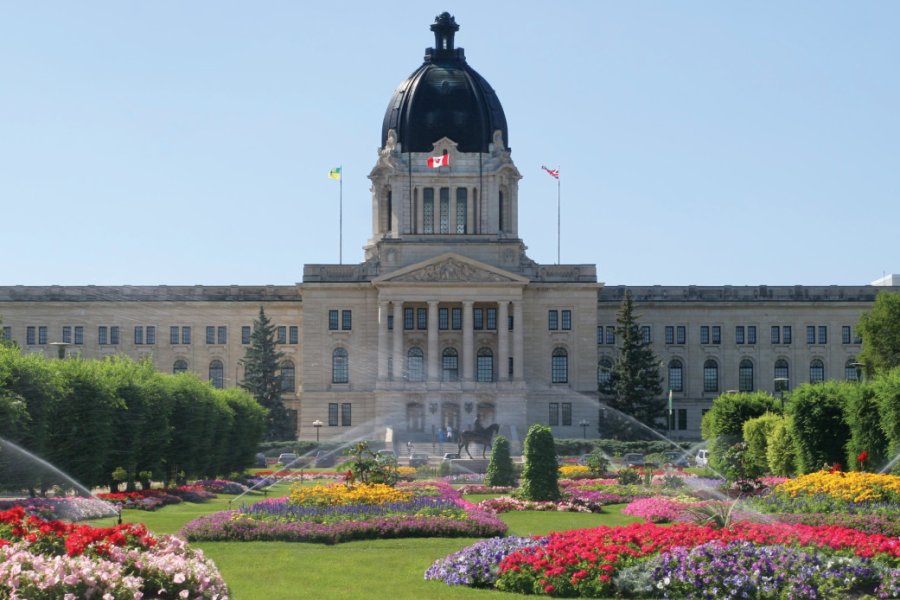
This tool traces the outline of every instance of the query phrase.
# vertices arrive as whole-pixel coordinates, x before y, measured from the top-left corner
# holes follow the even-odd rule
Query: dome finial
[[[435,18],[434,22],[430,28],[435,33],[435,46],[434,50],[438,53],[445,52],[452,52],[454,49],[454,40],[455,32],[459,31],[459,26],[456,22],[454,17],[447,12],[443,12]]]

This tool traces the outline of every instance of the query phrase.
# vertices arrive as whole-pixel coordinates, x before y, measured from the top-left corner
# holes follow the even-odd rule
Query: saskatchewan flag
[[[336,180],[341,180],[341,167],[336,167],[338,168],[333,168],[329,173],[329,178]]]

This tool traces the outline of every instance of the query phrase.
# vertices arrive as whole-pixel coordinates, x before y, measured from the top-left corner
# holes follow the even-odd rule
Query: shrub
[[[841,382],[828,381],[819,383],[802,385],[793,391],[789,408],[792,419],[792,430],[796,455],[796,461],[799,472],[806,473],[817,471],[825,465],[842,464],[845,458],[844,449],[850,435],[849,428],[844,420],[845,391]]]
[[[878,377],[873,383],[876,399],[878,405],[881,424],[888,446],[888,456],[897,456],[900,452],[900,368],[896,368],[891,371]],[[900,466],[899,461],[894,468]]]
[[[521,494],[524,499],[533,500],[557,500],[560,496],[558,481],[558,465],[554,442],[551,430],[545,426],[536,424],[531,426],[525,438],[524,449],[525,466],[523,470]]]
[[[755,470],[761,474],[768,471],[767,447],[768,442],[776,423],[781,422],[781,416],[771,413],[767,413],[759,417],[746,421],[743,426],[743,439],[747,446],[747,460]]]
[[[510,445],[508,440],[503,436],[497,436],[493,441],[491,457],[487,470],[485,478],[485,485],[492,486],[514,486],[516,483],[516,477],[510,452]]]
[[[617,480],[619,485],[638,485],[641,481],[641,474],[636,468],[626,468],[620,470],[617,474]]]
[[[791,476],[795,471],[795,455],[793,438],[788,418],[782,418],[774,424],[767,444],[766,455],[769,473],[778,476]]]
[[[850,433],[846,448],[845,465],[855,470],[877,469],[885,462],[888,442],[881,423],[878,403],[873,385],[865,383],[848,382],[841,385],[846,399],[844,406],[844,417]],[[860,456],[864,457],[863,462],[858,461]]]
[[[702,437],[708,442],[710,466],[718,470],[723,469],[722,457],[726,449],[743,440],[743,426],[746,421],[759,417],[768,412],[778,412],[775,398],[764,392],[755,392],[751,393],[726,393],[714,398],[712,409],[703,418],[701,424]]]
[[[609,460],[598,450],[587,455],[584,462],[586,466],[590,469],[591,473],[594,477],[601,477],[606,474],[609,468]]]

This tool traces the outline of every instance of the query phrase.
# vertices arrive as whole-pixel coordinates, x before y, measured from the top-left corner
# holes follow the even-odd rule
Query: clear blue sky
[[[0,264],[0,284],[289,284],[302,280],[302,264],[338,261],[338,186],[325,175],[333,166],[344,165],[344,262],[359,262],[370,231],[369,171],[374,165],[384,110],[395,87],[418,66],[433,37],[428,28],[436,14],[448,9],[462,26],[456,43],[497,92],[507,114],[513,158],[523,174],[519,199],[520,233],[535,261],[556,261],[556,184],[539,166],[558,165],[562,171],[562,263],[596,263],[600,280],[612,284],[864,284],[900,266],[900,2],[507,2],[419,0],[393,3],[206,2],[6,2],[0,10],[0,216],[5,259]]]

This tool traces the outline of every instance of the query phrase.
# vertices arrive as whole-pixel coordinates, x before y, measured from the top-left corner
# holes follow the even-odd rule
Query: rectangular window
[[[473,308],[473,328],[476,330],[484,330],[484,310],[481,308]]]
[[[218,326],[217,331],[217,343],[224,346],[227,342],[227,326]]]
[[[146,336],[145,343],[148,345],[155,345],[156,341],[156,326],[146,326]]]
[[[745,344],[745,330],[744,326],[736,326],[735,331],[735,338],[736,344]]]
[[[780,344],[780,326],[771,326],[771,344]]]
[[[561,310],[561,329],[567,331],[572,330],[572,314],[571,310]]]
[[[486,308],[486,315],[487,319],[486,328],[488,330],[493,331],[497,330],[497,308]]]
[[[393,330],[394,328],[394,322],[393,315],[391,314],[387,316],[387,329],[389,330]]]
[[[721,326],[712,326],[711,336],[711,340],[712,344],[721,344]]]
[[[851,344],[851,326],[842,326],[842,344]]]
[[[792,344],[792,326],[783,326],[783,344]]]
[[[701,326],[700,331],[701,344],[710,344],[710,335],[709,326]]]
[[[72,326],[63,326],[62,331],[62,342],[68,344],[72,342]]]
[[[417,329],[422,330],[427,330],[428,319],[427,308],[417,308],[416,311],[417,325]]]
[[[548,310],[548,330],[558,330],[559,326],[558,325],[558,310]]]
[[[348,427],[352,426],[352,403],[342,403],[341,408],[341,425],[344,427]]]
[[[641,326],[641,330],[642,344],[645,345],[651,345],[651,330],[650,326]]]
[[[206,344],[215,344],[215,326],[206,326]]]
[[[675,392],[683,392],[683,370],[680,362],[676,364],[670,364],[668,371],[669,375],[669,388]]]
[[[456,216],[457,220],[456,229],[456,233],[465,235],[467,226],[467,188],[456,188]]]
[[[403,326],[404,330],[410,330],[414,329],[414,324],[415,312],[413,308],[403,308],[403,315],[404,321]]]
[[[190,345],[192,336],[191,335],[191,326],[182,326],[182,345]]]
[[[606,345],[614,345],[616,342],[616,335],[614,326],[606,326]]]
[[[244,345],[250,344],[251,340],[251,326],[242,326],[241,331],[241,343]]]
[[[333,331],[338,330],[339,326],[339,311],[335,309],[328,310],[328,330]]]
[[[687,409],[677,409],[677,429],[682,431],[687,429]]]
[[[6,340],[11,340],[12,338],[12,331],[11,326],[3,326],[3,339]]]
[[[597,338],[596,342],[599,346],[600,345],[604,344],[604,328],[602,325],[598,325],[597,328]]]
[[[462,308],[451,308],[451,328],[454,330],[462,330]]]
[[[508,324],[507,322],[508,327],[507,327],[509,331],[515,330],[514,329],[514,317],[512,314],[508,314],[508,320],[507,318]]]
[[[562,406],[562,426],[572,426],[572,402],[563,402],[561,406]]]
[[[98,326],[98,342],[100,345],[104,345],[108,344],[108,328],[105,326]]]
[[[439,218],[440,234],[449,234],[449,188],[443,187],[439,189],[440,199],[440,211]]]
[[[559,426],[559,403],[551,402],[549,405],[549,415],[548,424],[551,426]]]
[[[676,344],[682,345],[686,344],[686,326],[677,326],[676,331]]]
[[[119,326],[110,326],[110,345],[119,345]]]
[[[144,330],[142,326],[134,326],[134,345],[143,345],[143,338]]]
[[[46,345],[48,340],[47,337],[47,326],[38,326],[38,345]]]
[[[449,309],[445,308],[439,308],[438,313],[439,326],[439,330],[449,330]]]
[[[352,329],[352,310],[342,310],[341,315],[341,330],[348,331]]]
[[[83,326],[74,326],[74,345],[83,345],[84,341],[84,330]]]
[[[36,341],[36,326],[27,326],[26,331],[26,345],[35,345]]]
[[[170,344],[175,345],[179,344],[179,330],[180,330],[179,326],[170,326]]]
[[[276,331],[276,343],[281,344],[286,344],[286,337],[287,333],[286,326],[277,326]]]
[[[747,344],[756,344],[757,340],[757,327],[752,325],[747,327]]]
[[[821,326],[821,324],[818,328],[818,344],[827,344],[827,326]]]
[[[665,326],[664,334],[665,336],[665,344],[669,345],[673,345],[675,343],[675,339],[674,326]]]
[[[338,403],[328,403],[328,426],[338,426]]]
[[[433,188],[425,188],[423,191],[423,233],[428,234],[434,234],[434,192]]]
[[[289,344],[294,345],[299,344],[299,330],[298,326],[289,326]]]
[[[512,378],[514,371],[514,359],[512,356],[508,357],[508,376]]]
[[[815,344],[815,326],[809,325],[811,326],[807,326],[807,344]]]

